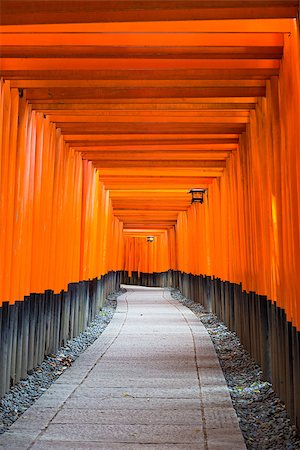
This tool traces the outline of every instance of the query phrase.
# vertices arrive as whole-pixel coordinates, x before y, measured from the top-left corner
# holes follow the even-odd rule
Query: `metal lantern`
[[[148,236],[147,238],[147,242],[151,243],[152,242],[154,241],[154,237],[152,236]]]
[[[204,199],[204,195],[206,191],[206,189],[202,188],[194,188],[189,191],[189,192],[192,196],[191,204],[197,202],[201,204],[203,203]]]

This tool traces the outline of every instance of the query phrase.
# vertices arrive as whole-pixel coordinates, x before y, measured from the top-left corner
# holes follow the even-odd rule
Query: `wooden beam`
[[[117,138],[113,140],[109,139],[106,140],[103,135],[94,141],[90,139],[86,141],[82,138],[79,140],[68,140],[65,135],[64,137],[67,143],[76,150],[77,146],[81,148],[84,146],[87,151],[94,146],[100,145],[102,146],[106,146],[108,152],[110,147],[110,146],[123,145],[128,146],[132,142],[137,145],[142,145],[146,142],[156,146],[180,144],[182,146],[203,144],[207,145],[214,144],[238,144],[239,140],[239,135],[232,135],[232,137],[228,137],[221,135],[213,135],[209,138],[205,138],[200,135],[193,137],[184,137],[184,135],[177,135],[173,136],[163,135],[155,136],[143,135],[143,137],[135,135],[134,134],[131,142],[130,138],[122,140],[122,136],[105,136],[108,138]]]
[[[132,111],[128,110],[122,111],[95,111],[93,114],[88,111],[86,113],[73,110],[63,112],[57,112],[53,111],[49,114],[47,113],[49,120],[56,123],[63,122],[100,122],[104,121],[108,122],[115,121],[133,121],[137,118],[144,121],[148,120],[152,121],[157,119],[160,120],[190,120],[211,120],[214,118],[218,120],[224,119],[224,121],[237,119],[246,123],[249,118],[249,111],[227,111],[229,110],[207,111],[203,110],[197,111],[150,111]]]
[[[170,197],[166,199],[151,199],[143,198],[138,201],[130,197],[125,200],[124,199],[120,201],[115,198],[112,203],[114,208],[122,210],[132,209],[137,210],[141,208],[145,209],[145,199],[150,210],[155,208],[159,209],[164,208],[172,210],[176,210],[178,206],[186,208],[191,202],[190,199],[186,199],[182,200],[176,198]]]
[[[105,124],[110,123],[121,124],[125,123],[132,124],[138,123],[149,124],[153,124],[153,125],[165,123],[170,125],[183,124],[181,123],[192,124],[245,124],[249,122],[249,117],[226,117],[222,116],[200,117],[183,116],[179,117],[166,116],[158,117],[160,116],[149,117],[141,116],[139,117],[136,115],[132,117],[129,111],[127,116],[112,116],[108,117],[90,116],[51,116],[49,119],[56,124],[58,128],[62,128],[66,127],[73,128],[84,127],[84,124]],[[75,110],[73,114],[77,114]]]
[[[67,80],[63,79],[59,80],[52,79],[38,80],[31,79],[29,80],[11,80],[11,88],[93,88],[123,88],[138,87],[142,88],[153,87],[161,88],[168,87],[211,87],[266,87],[266,81],[264,80],[243,79],[239,80],[214,80],[206,79],[208,80],[164,79],[159,80],[153,79],[140,79],[134,80],[130,79],[114,80]]]
[[[170,33],[148,32],[137,32],[110,33],[101,32],[95,33],[88,31],[85,33],[80,32],[70,33],[62,32],[64,33],[48,33],[44,31],[42,33],[22,32],[22,28],[19,28],[17,33],[1,33],[1,45],[5,48],[20,48],[25,51],[25,47],[40,50],[45,47],[59,51],[67,49],[72,52],[72,48],[82,47],[88,51],[90,47],[94,50],[100,48],[101,52],[113,51],[119,48],[125,50],[130,48],[141,49],[138,51],[146,51],[149,49],[159,48],[161,51],[164,47],[175,48],[182,48],[186,50],[191,47],[196,47],[200,49],[224,47],[228,47],[232,49],[249,47],[250,52],[252,47],[269,48],[283,47],[283,34],[279,30],[274,33],[258,33],[253,22],[253,33],[239,33],[237,38],[237,34],[228,32],[224,33],[220,32],[214,33],[201,32],[201,23],[198,32],[182,32]]]
[[[190,168],[205,169],[211,169],[214,171],[218,169],[226,167],[226,160],[175,160],[171,158],[168,160],[155,160],[151,159],[145,160],[139,160],[135,159],[131,161],[125,160],[107,160],[92,158],[95,167],[99,168],[101,173],[106,173],[106,170],[113,169],[119,170],[120,167],[127,170],[127,168],[130,176],[129,169],[136,168],[140,171],[140,168],[162,169],[167,168],[179,168],[183,171]]]
[[[52,105],[68,104],[71,105],[73,110],[75,109],[74,104],[78,104],[80,108],[86,108],[89,104],[96,105],[94,104],[100,105],[102,104],[107,106],[115,104],[119,108],[124,108],[128,109],[128,105],[137,105],[142,104],[144,109],[157,104],[165,105],[165,109],[172,108],[172,105],[176,104],[189,105],[200,105],[197,109],[203,108],[204,110],[212,105],[220,105],[218,109],[226,109],[225,105],[229,104],[236,105],[235,109],[241,109],[245,110],[245,105],[257,103],[257,97],[233,97],[208,97],[186,98],[162,98],[158,99],[154,98],[135,98],[129,99],[123,98],[103,99],[99,98],[95,100],[91,98],[79,99],[53,99],[43,100],[46,109]],[[40,104],[41,100],[30,99],[30,103],[35,109],[35,104]],[[26,97],[25,92],[24,95]]]
[[[206,188],[209,186],[216,177],[201,176],[193,177],[186,176],[185,178],[166,176],[162,178],[159,177],[155,178],[136,176],[135,177],[121,178],[117,176],[104,176],[102,174],[100,178],[108,190],[119,190],[154,189],[154,188],[161,189],[183,189],[188,190],[193,187]]]
[[[129,180],[131,176],[132,177],[144,177],[153,178],[158,177],[161,179],[172,176],[177,178],[198,177],[215,177],[219,176],[223,171],[223,167],[217,168],[216,167],[210,168],[203,168],[205,167],[197,168],[185,168],[183,171],[182,168],[174,167],[168,167],[168,169],[162,168],[149,168],[145,167],[131,168],[118,167],[116,168],[105,168],[101,169],[100,174],[101,178],[109,176],[117,176],[121,178],[125,178]]]
[[[146,154],[154,154],[157,152],[165,154],[169,158],[170,153],[175,154],[187,153],[196,154],[200,154],[203,152],[211,154],[215,152],[221,152],[225,151],[229,152],[237,149],[237,144],[231,144],[216,142],[218,143],[195,144],[186,144],[183,146],[179,143],[172,145],[151,145],[147,144],[137,145],[120,145],[107,147],[106,145],[90,147],[87,150],[86,147],[77,147],[76,150],[85,153],[98,153],[110,158],[109,154],[113,155],[116,154],[116,158],[119,155],[125,156],[126,155],[130,157],[130,152],[136,152],[141,155]]]
[[[147,229],[152,230],[153,228],[158,229],[162,229],[160,230],[164,231],[168,229],[173,228],[176,223],[176,221],[168,222],[161,222],[151,221],[150,223],[138,222],[134,222],[128,223],[124,222],[123,225],[123,229],[127,229],[126,228],[130,229],[134,228],[135,229]]]
[[[69,67],[65,68],[60,65],[60,59],[54,59],[52,65],[56,67],[52,69],[44,67],[41,60],[37,60],[35,64],[40,68],[33,69],[32,65],[30,62],[27,69],[20,59],[6,59],[6,61],[12,61],[9,68],[2,65],[1,70],[1,76],[8,79],[36,79],[41,80],[50,78],[55,80],[59,79],[82,80],[121,80],[125,79],[132,80],[147,79],[152,80],[170,79],[205,80],[209,79],[214,80],[241,80],[245,79],[264,80],[279,74],[279,67],[276,60],[275,67],[270,68],[258,67],[253,68],[251,65],[247,68],[199,68],[182,68],[186,65],[181,62],[176,69],[166,67],[162,69],[158,67],[128,69],[122,68],[122,61],[119,61],[117,67],[108,69],[87,69],[80,58],[76,68]],[[98,65],[102,62],[98,60]]]
[[[191,201],[173,201],[170,198],[169,201],[159,202],[157,200],[153,201],[147,200],[147,210],[152,211],[152,212],[157,210],[162,211],[178,211],[178,207],[181,210],[186,208],[190,205]],[[140,211],[141,209],[145,209],[145,200],[141,201],[138,203],[134,201],[130,198],[125,202],[120,203],[116,201],[112,202],[114,210],[122,211],[126,212],[128,210]]]
[[[216,160],[224,160],[232,153],[229,151],[215,151],[207,152],[197,151],[191,152],[183,150],[179,152],[169,151],[170,152],[156,150],[158,151],[152,152],[111,152],[83,152],[82,155],[83,159],[91,160],[100,163],[109,165],[110,163],[119,164],[125,164],[129,162],[138,161],[141,163],[149,161],[182,161],[191,160],[195,161]]]
[[[114,122],[134,122],[138,121],[147,122],[189,122],[209,122],[213,121],[218,122],[225,122],[248,123],[249,119],[249,113],[245,111],[213,111],[206,112],[204,111],[188,111],[184,112],[170,111],[154,112],[156,111],[141,111],[140,113],[128,111],[124,113],[119,114],[115,112],[104,114],[80,114],[76,110],[66,113],[54,113],[49,115],[49,120],[57,124],[62,123],[91,123]]]
[[[177,133],[184,134],[220,134],[237,134],[245,131],[245,124],[235,123],[215,123],[198,124],[188,123],[190,124],[180,123],[159,123],[151,124],[134,122],[136,123],[114,123],[92,124],[72,124],[72,126],[62,125],[61,126],[62,133],[71,136],[70,140],[73,140],[73,136],[86,136],[109,135],[113,134],[118,135],[128,135],[132,134],[136,135],[171,134]]]
[[[112,199],[117,198],[119,199],[124,197],[125,199],[129,196],[136,199],[142,198],[143,199],[148,197],[153,198],[168,198],[171,196],[175,198],[180,197],[184,198],[186,197],[190,198],[190,197],[185,189],[125,189],[119,190],[115,189],[110,191],[110,196]]]
[[[165,217],[173,216],[177,216],[178,212],[175,210],[162,211],[160,210],[147,210],[145,209],[142,214],[146,217],[153,216],[156,212],[158,217],[159,216],[167,216]],[[126,216],[124,215],[131,216],[137,216],[141,215],[140,210],[130,208],[125,210],[123,209],[115,209],[114,211],[115,215],[121,215]]]
[[[228,99],[229,102],[223,102],[221,97],[219,102],[211,102],[210,98],[208,102],[186,103],[180,103],[179,101],[172,103],[137,103],[139,102],[131,103],[108,103],[104,104],[98,103],[65,103],[61,102],[53,103],[31,103],[33,109],[44,113],[45,114],[58,114],[62,111],[63,113],[74,114],[74,110],[79,114],[87,113],[95,115],[104,111],[126,112],[131,111],[141,112],[156,111],[163,111],[167,113],[169,111],[182,111],[186,112],[191,111],[226,111],[245,112],[249,113],[249,109],[256,109],[257,97],[248,99],[248,102],[244,102],[242,97],[239,103],[231,101],[233,99]]]
[[[72,23],[54,24],[49,22],[41,25],[37,24],[25,25],[0,25],[0,33],[24,33],[33,34],[42,33],[61,34],[76,33],[85,34],[89,33],[114,34],[140,34],[149,33],[153,34],[164,33],[164,34],[179,33],[237,33],[241,34],[248,33],[262,33],[266,35],[270,33],[290,33],[292,28],[290,19],[281,17],[276,19],[257,18],[253,19],[234,20],[195,20],[195,18],[188,20],[180,19],[176,21],[156,21],[131,22],[85,23]]]
[[[53,45],[45,47],[37,45],[33,46],[2,46],[1,53],[2,58],[64,58],[68,59],[73,58],[113,58],[122,59],[127,58],[184,59],[277,59],[281,59],[283,52],[283,46],[277,46],[270,47],[264,46],[253,46],[249,45],[235,47],[227,46],[194,46],[184,47],[180,46],[176,47],[165,46],[157,47],[130,47],[120,46],[116,47],[100,46],[55,46]]]
[[[153,145],[172,145],[176,144],[183,145],[193,145],[228,144],[238,144],[239,138],[239,134],[226,134],[198,134],[193,135],[179,134],[174,134],[170,135],[166,134],[158,134],[154,135],[144,134],[142,136],[137,134],[127,135],[64,135],[65,141],[73,148],[85,146],[86,149],[97,145],[106,146],[108,151],[109,146],[124,145],[143,145],[146,143]]]
[[[235,60],[229,59],[202,59],[198,60],[192,59],[150,59],[142,58],[138,59],[128,58],[85,58],[83,63],[82,58],[50,58],[2,58],[1,65],[3,71],[23,71],[27,70],[34,71],[39,70],[43,71],[60,70],[98,70],[117,70],[121,67],[125,70],[175,70],[185,68],[185,69],[204,70],[224,70],[267,69],[279,69],[281,63],[276,59],[246,59],[239,59]]]
[[[146,237],[149,235],[149,231],[151,231],[151,235],[156,236],[161,236],[163,232],[162,230],[157,229],[153,229],[141,230],[137,229],[127,228],[128,229],[124,230],[124,234],[127,236],[140,237]]]
[[[34,100],[39,102],[45,100],[65,100],[70,99],[77,103],[81,100],[89,100],[93,102],[104,99],[139,99],[140,102],[144,99],[168,99],[185,101],[185,99],[212,98],[223,97],[221,98],[238,97],[256,97],[265,95],[265,87],[245,87],[234,86],[230,87],[173,87],[155,88],[157,87],[137,88],[132,87],[128,88],[62,88],[32,89],[26,89],[26,97],[30,102]]]
[[[164,21],[193,20],[235,19],[292,17],[296,17],[299,5],[297,0],[243,0],[243,2],[231,0],[214,0],[208,1],[184,0],[163,0],[147,2],[140,0],[116,0],[112,3],[107,1],[81,0],[63,1],[53,0],[46,2],[39,0],[2,0],[1,9],[1,21],[2,25],[52,23],[124,22]]]
[[[66,141],[80,142],[83,138],[86,142],[90,141],[105,140],[105,145],[110,145],[109,142],[114,146],[116,141],[128,141],[128,145],[133,144],[139,145],[139,143],[133,142],[135,139],[140,140],[144,144],[148,141],[158,141],[165,144],[182,144],[181,140],[184,140],[184,143],[189,144],[231,143],[232,142],[237,143],[239,137],[239,133],[230,133],[226,132],[220,133],[202,133],[197,135],[184,133],[182,134],[177,132],[173,134],[171,138],[168,134],[157,133],[154,135],[144,133],[142,140],[140,134],[124,134],[120,135],[116,134],[106,135],[101,134],[97,135],[69,135],[65,134],[64,137]],[[153,142],[148,142],[148,144],[153,144]],[[189,140],[194,141],[196,142],[189,142]]]

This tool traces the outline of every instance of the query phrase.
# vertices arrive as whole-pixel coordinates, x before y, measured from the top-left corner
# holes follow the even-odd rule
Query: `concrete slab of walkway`
[[[43,450],[130,449],[233,450],[242,450],[246,449],[229,393],[212,343],[203,325],[190,310],[171,298],[169,291],[157,288],[127,287],[127,293],[119,297],[117,310],[111,322],[102,334],[75,362],[13,425],[10,430],[0,437],[0,449],[22,449]]]

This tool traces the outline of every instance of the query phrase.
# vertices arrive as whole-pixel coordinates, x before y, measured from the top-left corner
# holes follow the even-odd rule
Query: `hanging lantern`
[[[152,236],[148,236],[147,238],[147,242],[151,243],[152,242],[154,241],[154,237]]]
[[[194,188],[189,191],[189,192],[192,196],[191,204],[192,203],[197,202],[201,204],[203,203],[204,199],[204,195],[206,191],[206,189],[202,188]]]

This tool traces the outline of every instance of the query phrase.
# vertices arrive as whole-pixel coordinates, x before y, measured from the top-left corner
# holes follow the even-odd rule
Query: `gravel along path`
[[[254,362],[248,352],[244,349],[235,333],[230,331],[214,314],[207,312],[202,305],[184,297],[178,290],[171,289],[172,297],[191,309],[202,322],[206,328],[212,340],[222,368],[240,424],[241,429],[248,449],[271,450],[300,450],[300,437],[287,415],[284,405],[274,392],[270,383],[264,380],[260,367]]]
[[[87,329],[78,336],[69,341],[54,354],[47,356],[43,363],[32,372],[27,378],[22,380],[9,391],[0,401],[0,435],[8,430],[15,420],[27,410],[34,402],[39,397],[47,390],[50,386],[67,368],[71,366],[74,360],[89,346],[99,337],[111,320],[115,311],[117,303],[117,297],[125,291],[123,290],[109,295],[103,308],[87,328]]]

